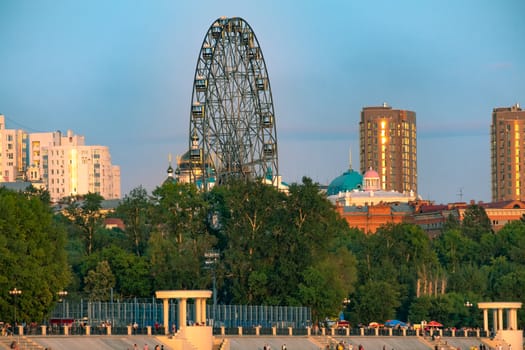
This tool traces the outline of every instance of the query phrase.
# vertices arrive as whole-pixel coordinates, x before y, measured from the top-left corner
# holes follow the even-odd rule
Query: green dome
[[[329,185],[327,191],[327,195],[336,195],[341,192],[354,191],[352,190],[361,189],[362,186],[363,176],[357,172],[352,169],[348,170],[341,175],[333,180]]]

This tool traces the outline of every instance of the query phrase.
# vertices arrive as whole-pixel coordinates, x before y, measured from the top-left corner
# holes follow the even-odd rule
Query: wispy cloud
[[[466,122],[450,124],[430,124],[418,125],[418,138],[434,138],[451,137],[474,136],[480,136],[484,135],[488,136],[490,132],[490,125],[479,121],[469,121],[471,122]]]
[[[490,70],[506,70],[514,68],[512,62],[507,62],[503,61],[501,62],[495,62],[487,64],[486,67]]]

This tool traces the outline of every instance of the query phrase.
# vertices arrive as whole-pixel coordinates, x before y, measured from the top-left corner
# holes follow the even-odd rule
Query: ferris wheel
[[[275,118],[269,79],[261,48],[251,27],[241,17],[228,18],[220,17],[211,25],[202,43],[196,67],[193,87],[189,134],[189,159],[190,181],[197,184],[202,190],[208,190],[215,184],[224,183],[233,178],[251,180],[259,179],[277,186],[278,170],[278,157]]]

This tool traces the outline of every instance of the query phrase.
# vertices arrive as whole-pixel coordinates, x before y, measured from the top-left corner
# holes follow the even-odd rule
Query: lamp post
[[[473,321],[472,323],[471,309],[473,305],[469,300],[465,301],[464,305],[467,309],[468,319],[468,326],[472,326]]]
[[[68,292],[64,290],[57,292],[60,298],[59,301],[62,302],[62,319],[67,318],[67,316],[65,316],[66,311],[65,302],[65,298],[68,294]]]
[[[14,320],[15,326],[17,323],[17,297],[22,294],[22,290],[16,288],[16,287],[8,292],[8,293],[14,297]]]
[[[220,255],[219,251],[214,250],[210,250],[205,253],[204,258],[205,256],[205,264],[206,268],[212,269],[213,297],[213,302],[212,317],[215,322],[215,317],[217,302],[216,279],[216,265],[219,259]]]

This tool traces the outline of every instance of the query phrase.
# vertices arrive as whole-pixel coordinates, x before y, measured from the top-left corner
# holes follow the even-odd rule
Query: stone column
[[[499,308],[498,311],[498,330],[502,330],[504,329],[503,318],[503,309]]]
[[[511,309],[511,321],[510,326],[512,330],[518,330],[517,321],[517,309]]]
[[[41,332],[44,337],[46,334],[47,329],[46,325],[41,325]]]
[[[164,334],[167,335],[169,334],[169,299],[165,298],[163,300],[163,318]]]
[[[484,331],[488,333],[489,332],[488,321],[488,309],[483,309],[483,317]]]
[[[498,323],[498,317],[497,310],[495,309],[492,310],[493,316],[493,329],[496,333],[499,328]]]
[[[91,333],[91,327],[90,325],[86,325],[85,328],[86,334],[88,337]]]
[[[187,300],[186,298],[182,298],[180,299],[179,300],[178,306],[179,322],[179,329],[181,329],[186,328],[187,322],[187,315],[186,310],[187,304]]]
[[[202,313],[201,306],[202,308],[201,300],[200,298],[196,298],[194,299],[195,307],[195,323],[196,325],[200,325],[202,321],[201,319]]]
[[[206,300],[205,298],[201,298],[201,319],[203,323],[204,321],[204,327],[206,324]]]

